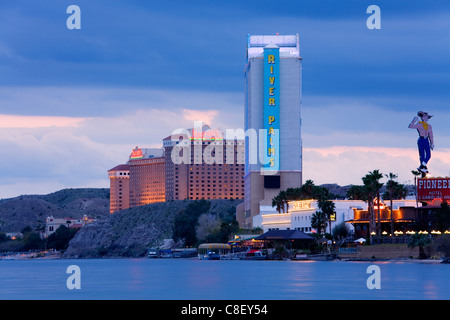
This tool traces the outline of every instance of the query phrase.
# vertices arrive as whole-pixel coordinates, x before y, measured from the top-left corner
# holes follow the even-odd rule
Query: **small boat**
[[[258,250],[253,249],[246,252],[244,259],[249,260],[266,260],[267,258],[267,256],[264,251]]]
[[[231,246],[227,244],[217,243],[204,243],[206,244],[201,244],[198,248],[198,258],[201,260],[220,260],[222,256],[227,255],[230,253]]]
[[[217,252],[212,252],[210,251],[200,257],[201,256],[199,256],[201,260],[221,260],[221,258],[220,254],[216,253]]]
[[[160,258],[173,258],[173,254],[171,250],[160,250]]]
[[[152,248],[148,250],[148,252],[147,257],[150,258],[158,258],[159,256],[157,249],[154,249]]]
[[[298,254],[291,260],[301,260],[324,261],[328,261],[333,260],[333,254],[329,253],[324,253],[322,254]]]

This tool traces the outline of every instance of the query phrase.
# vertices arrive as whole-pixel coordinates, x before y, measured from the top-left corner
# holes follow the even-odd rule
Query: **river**
[[[324,299],[367,300],[387,299],[392,300],[421,300],[450,299],[450,264],[406,262],[291,261],[253,261],[231,260],[210,261],[191,259],[54,259],[45,260],[31,259],[29,260],[0,260],[0,299],[74,300],[104,299],[109,300],[230,300],[320,300]],[[80,289],[68,289],[67,280],[72,274],[67,272],[67,268],[72,265],[79,266],[78,281]],[[378,281],[380,288],[368,289],[367,281],[372,275],[367,268],[372,265],[379,266]]]

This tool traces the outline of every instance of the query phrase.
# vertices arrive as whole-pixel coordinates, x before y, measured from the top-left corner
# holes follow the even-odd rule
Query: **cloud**
[[[429,113],[436,115],[429,121],[434,130],[437,149],[442,148],[450,148],[450,128],[447,123],[450,116],[450,112],[436,108],[433,101],[424,101],[407,98],[403,99],[390,97],[380,98],[374,98],[368,97],[364,99],[356,97],[328,97],[308,96],[303,100],[302,115],[302,123],[303,143],[305,147],[328,147],[344,145],[353,146],[416,148],[417,132],[408,128],[409,123],[420,109],[430,110]]]
[[[243,128],[243,104],[242,93],[206,92],[199,91],[113,88],[63,88],[49,87],[37,88],[23,87],[9,91],[4,88],[0,89],[0,100],[7,101],[13,110],[20,111],[25,114],[0,115],[0,148],[6,156],[0,158],[3,174],[0,191],[7,195],[55,191],[63,187],[96,186],[108,187],[107,170],[118,164],[126,162],[131,151],[135,146],[157,148],[162,146],[162,139],[170,135],[177,128],[192,128],[195,120],[201,120],[214,128]],[[362,100],[356,97],[332,97],[306,96],[303,102],[302,121],[303,161],[304,181],[308,178],[318,183],[359,184],[366,172],[378,169],[385,173],[393,172],[399,174],[399,182],[411,180],[410,171],[417,168],[416,132],[406,127],[418,109],[411,106],[409,110],[392,108],[399,100],[390,98]],[[446,124],[449,114],[426,108],[429,112],[435,115],[430,121],[435,132],[436,148],[430,162],[430,169],[433,174],[447,175],[450,165],[446,156],[450,148],[450,130]],[[53,110],[57,115],[28,115],[34,110],[37,114],[41,110]],[[29,104],[39,108],[24,110],[19,106]],[[71,110],[72,116],[62,116],[66,110]],[[63,105],[63,110],[57,108]]]
[[[79,124],[87,119],[85,118],[63,117],[41,116],[32,116],[10,115],[0,114],[0,128],[29,128],[52,127],[75,127],[81,125]]]
[[[162,147],[162,139],[171,134],[176,128],[191,128],[194,124],[193,119],[208,121],[213,126],[218,124],[230,127],[233,123],[225,123],[231,117],[226,114],[230,107],[219,110],[176,108],[168,108],[131,109],[126,113],[113,116],[75,117],[33,116],[9,115],[0,118],[0,149],[4,151],[5,156],[0,158],[0,167],[2,167],[2,180],[0,184],[0,199],[27,193],[47,193],[61,189],[86,186],[97,187],[109,187],[107,171],[118,164],[126,162],[131,151],[136,145],[142,147]],[[209,104],[199,105],[205,107]]]
[[[196,121],[200,121],[204,123],[205,124],[210,124],[214,118],[216,118],[219,112],[216,110],[203,111],[188,109],[184,109],[182,110],[183,116],[184,118],[193,122]]]
[[[337,183],[341,185],[356,184],[362,184],[361,178],[370,171],[377,169],[384,174],[391,172],[398,175],[398,182],[406,184],[411,184],[413,180],[412,170],[416,170],[419,165],[418,152],[416,149],[406,148],[366,147],[341,146],[323,148],[303,148],[303,180],[312,179],[316,184],[331,183]],[[450,168],[450,159],[448,156],[450,149],[445,149],[438,151],[432,151],[432,156],[428,167],[432,175],[437,177],[442,176],[448,176]]]

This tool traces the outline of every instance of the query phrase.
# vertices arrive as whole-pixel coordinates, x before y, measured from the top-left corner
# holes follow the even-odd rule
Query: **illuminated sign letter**
[[[275,174],[278,172],[280,163],[279,154],[279,144],[280,138],[279,134],[280,124],[279,118],[280,110],[280,103],[279,105],[280,98],[279,67],[279,47],[273,45],[269,45],[264,48],[264,86],[263,90],[264,100],[264,116],[265,142],[265,148],[267,152],[264,157],[263,170],[268,174]]]
[[[273,116],[269,116],[268,119],[269,124],[271,124],[275,121],[275,117]]]

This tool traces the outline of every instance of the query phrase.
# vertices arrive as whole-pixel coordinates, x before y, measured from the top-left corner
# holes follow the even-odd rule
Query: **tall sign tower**
[[[301,107],[302,61],[300,55],[299,35],[248,35],[245,72],[245,120],[246,142],[245,181],[245,201],[237,211],[237,219],[242,227],[251,228],[253,224],[253,217],[260,214],[262,206],[271,206],[272,200],[280,191],[292,187],[301,187],[302,181]]]

